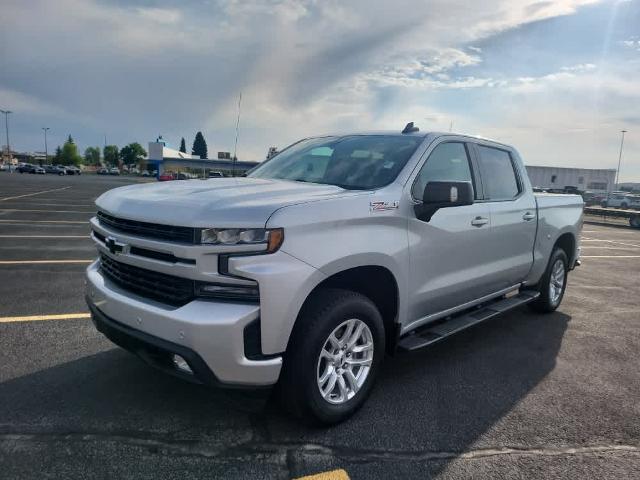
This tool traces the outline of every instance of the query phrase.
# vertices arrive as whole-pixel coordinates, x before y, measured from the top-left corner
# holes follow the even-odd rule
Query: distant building
[[[154,142],[149,142],[148,147],[147,169],[150,171],[156,170],[158,175],[166,171],[175,171],[187,170],[200,171],[213,170],[217,172],[222,172],[226,175],[238,175],[243,173],[257,165],[257,162],[238,161],[232,162],[226,154],[227,152],[220,152],[224,158],[220,159],[202,159],[198,156],[185,153],[179,151],[168,147],[166,142],[160,137]]]
[[[595,169],[540,166],[533,166],[527,165],[526,167],[529,178],[533,187],[537,187],[545,189],[563,189],[566,187],[574,187],[581,191],[591,190],[589,191],[605,192],[615,190],[615,183],[616,169]]]

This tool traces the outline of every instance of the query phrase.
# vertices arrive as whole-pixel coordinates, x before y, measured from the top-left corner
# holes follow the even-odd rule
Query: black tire
[[[628,208],[628,204],[626,203],[622,203],[621,206],[622,209],[624,209]]]
[[[640,215],[632,215],[629,220],[630,227],[635,228],[640,228]]]
[[[374,303],[364,295],[351,291],[339,289],[323,289],[313,295],[304,306],[293,330],[285,356],[279,387],[282,404],[290,413],[306,422],[314,424],[335,424],[348,418],[360,408],[370,394],[381,365],[385,352],[385,336],[383,320]],[[373,342],[373,357],[370,369],[362,385],[353,397],[339,404],[332,404],[322,396],[317,378],[320,354],[331,333],[345,321],[354,318],[363,321],[369,328]]]
[[[564,250],[556,247],[552,253],[546,270],[536,288],[540,292],[540,296],[534,301],[528,304],[531,309],[540,313],[550,313],[556,310],[561,303],[564,295],[567,283],[568,267],[568,258]],[[551,279],[554,267],[558,261],[562,261],[564,268],[564,273],[563,282],[560,294],[558,298],[554,300],[551,296],[550,290]]]

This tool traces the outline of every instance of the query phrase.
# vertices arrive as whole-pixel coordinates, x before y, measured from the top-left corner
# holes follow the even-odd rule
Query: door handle
[[[478,216],[471,221],[471,225],[476,227],[480,227],[489,223],[489,219],[484,217]]]
[[[528,221],[530,221],[536,218],[536,214],[531,212],[527,212],[522,216],[523,220]]]

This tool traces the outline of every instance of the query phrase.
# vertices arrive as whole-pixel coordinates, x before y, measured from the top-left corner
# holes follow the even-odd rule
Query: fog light
[[[193,372],[185,359],[179,355],[175,354],[174,356],[173,354],[173,362],[174,364],[178,369],[186,372],[192,374]]]

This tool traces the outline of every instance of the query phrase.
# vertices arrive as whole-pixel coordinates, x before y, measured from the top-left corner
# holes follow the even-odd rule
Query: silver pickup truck
[[[334,423],[349,417],[367,399],[386,353],[419,349],[501,313],[525,304],[539,312],[553,312],[562,300],[569,271],[579,264],[582,203],[581,196],[534,194],[518,152],[508,145],[475,137],[446,133],[420,133],[410,123],[403,131],[314,137],[297,142],[241,178],[222,178],[127,186],[108,191],[97,199],[98,214],[90,222],[99,257],[87,270],[87,299],[96,328],[113,341],[164,371],[188,380],[208,385],[252,388],[277,384],[284,404],[295,415],[315,422]]]

